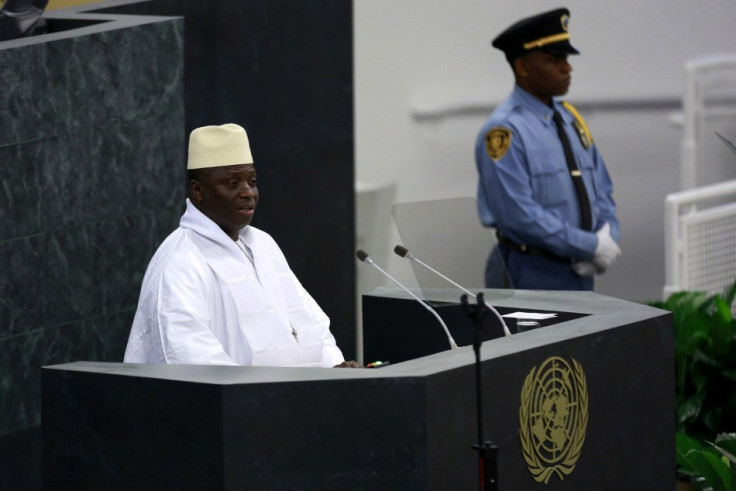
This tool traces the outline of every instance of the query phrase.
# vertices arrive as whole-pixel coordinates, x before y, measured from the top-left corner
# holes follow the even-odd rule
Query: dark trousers
[[[592,291],[594,287],[594,277],[579,277],[572,268],[571,263],[553,260],[543,257],[530,255],[516,250],[512,250],[503,244],[499,243],[494,248],[489,255],[486,266],[485,277],[486,288],[508,288],[534,290],[587,290]]]

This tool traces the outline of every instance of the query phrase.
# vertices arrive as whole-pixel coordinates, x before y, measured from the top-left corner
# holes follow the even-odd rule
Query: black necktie
[[[592,217],[590,203],[585,187],[581,172],[577,166],[570,142],[564,128],[563,120],[559,112],[554,110],[553,119],[557,128],[558,135],[561,141],[571,177],[575,187],[580,207],[582,218],[582,228],[585,230],[591,230],[592,226]]]

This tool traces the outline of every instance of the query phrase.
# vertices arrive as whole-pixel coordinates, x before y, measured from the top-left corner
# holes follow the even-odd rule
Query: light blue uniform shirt
[[[592,260],[598,242],[595,232],[607,222],[611,225],[611,237],[618,242],[620,230],[613,198],[613,186],[602,157],[592,142],[587,149],[574,125],[575,117],[557,99],[553,103],[555,108],[562,116],[578,167],[581,171],[591,206],[593,230],[588,231],[581,229],[581,212],[575,189],[552,115],[553,109],[516,85],[513,93],[497,108],[484,124],[477,138],[475,152],[479,181],[477,193],[480,219],[485,226],[493,226],[507,238],[517,243],[543,248],[561,257],[585,261]],[[511,132],[511,141],[507,152],[495,161],[490,158],[486,146],[486,136],[494,127],[503,127]]]

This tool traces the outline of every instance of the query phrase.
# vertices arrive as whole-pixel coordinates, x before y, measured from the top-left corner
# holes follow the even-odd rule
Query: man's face
[[[571,81],[572,66],[567,62],[567,54],[561,53],[554,54],[541,50],[534,50],[516,59],[515,64],[517,79],[520,86],[536,97],[548,104],[553,96],[564,95],[568,91]]]
[[[252,164],[238,165],[204,169],[199,178],[190,180],[190,197],[199,210],[213,221],[234,240],[237,240],[238,232],[250,223],[254,215],[259,196],[256,184],[256,171]]]

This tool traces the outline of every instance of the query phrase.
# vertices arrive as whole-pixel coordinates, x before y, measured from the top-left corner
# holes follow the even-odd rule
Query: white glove
[[[607,223],[596,232],[598,239],[598,244],[594,256],[593,263],[597,270],[605,270],[612,265],[615,260],[621,255],[621,251],[619,247],[611,237],[610,234],[610,225]]]
[[[585,277],[592,277],[597,272],[596,268],[592,262],[588,261],[582,261],[573,263],[572,267],[574,271],[578,276]]]

